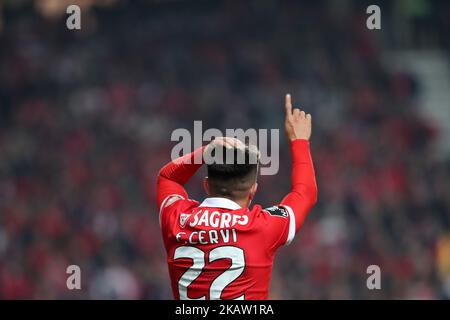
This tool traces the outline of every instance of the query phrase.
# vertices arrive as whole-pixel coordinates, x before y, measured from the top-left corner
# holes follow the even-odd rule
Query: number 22
[[[245,265],[244,251],[238,247],[228,246],[223,246],[212,249],[209,254],[209,263],[222,259],[231,259],[231,267],[220,275],[211,283],[210,290],[210,300],[219,300],[223,290],[243,273]],[[206,300],[206,295],[193,299],[188,298],[187,290],[189,286],[201,273],[205,265],[205,252],[195,247],[187,246],[181,246],[176,249],[174,253],[174,259],[188,258],[193,260],[193,264],[181,277],[178,283],[179,293],[181,300]],[[242,295],[234,300],[244,300],[244,295]]]

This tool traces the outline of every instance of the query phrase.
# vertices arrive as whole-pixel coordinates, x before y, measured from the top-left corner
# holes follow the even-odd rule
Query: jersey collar
[[[198,206],[201,207],[214,207],[235,210],[241,209],[241,206],[239,205],[235,202],[231,200],[226,198],[216,197],[209,197],[211,198],[207,198]]]

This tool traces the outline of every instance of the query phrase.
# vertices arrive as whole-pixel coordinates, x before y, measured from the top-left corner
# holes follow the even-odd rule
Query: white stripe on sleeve
[[[293,212],[292,208],[286,205],[281,205],[288,211],[289,215],[289,227],[288,236],[285,245],[289,245],[291,243],[295,236],[296,224],[295,216]]]
[[[160,208],[159,215],[159,224],[161,227],[161,218],[162,210],[167,206],[173,203],[178,200],[183,199],[184,201],[184,197],[180,196],[182,195],[174,194],[170,194],[172,195],[167,196],[163,201]],[[174,201],[167,201],[172,198],[176,198],[172,200]]]

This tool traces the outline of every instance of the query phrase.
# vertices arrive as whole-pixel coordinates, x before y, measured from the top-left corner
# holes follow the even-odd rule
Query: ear
[[[203,182],[203,186],[205,191],[208,196],[210,195],[209,187],[208,178],[209,177],[205,177]]]
[[[253,199],[255,195],[257,190],[258,184],[256,181],[252,186],[250,190],[250,192],[249,199],[251,200]]]

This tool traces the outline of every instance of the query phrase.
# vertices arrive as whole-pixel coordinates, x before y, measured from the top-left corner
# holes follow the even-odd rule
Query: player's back
[[[255,205],[252,209],[242,208],[236,203],[226,198],[208,198],[200,204],[196,201],[181,199],[178,195],[167,199],[162,206],[160,219],[165,247],[167,251],[167,258],[174,296],[180,299],[267,299],[271,272],[275,250],[281,245],[292,240],[295,226],[290,225],[290,207],[274,207],[263,210],[260,205]]]
[[[292,158],[291,189],[281,201],[279,205],[264,209],[257,205],[250,210],[246,208],[254,197],[257,189],[257,183],[259,152],[254,145],[246,145],[238,139],[230,137],[217,137],[208,144],[170,162],[159,171],[157,182],[157,206],[160,211],[160,220],[174,296],[179,299],[267,299],[271,272],[275,250],[282,244],[289,244],[302,226],[308,213],[317,200],[317,185],[308,141],[311,134],[311,115],[292,107],[290,95],[286,95],[285,106],[285,130],[290,143]],[[183,187],[203,164],[207,164],[207,176],[204,180],[205,190],[210,197],[201,204],[188,198],[188,194]]]

